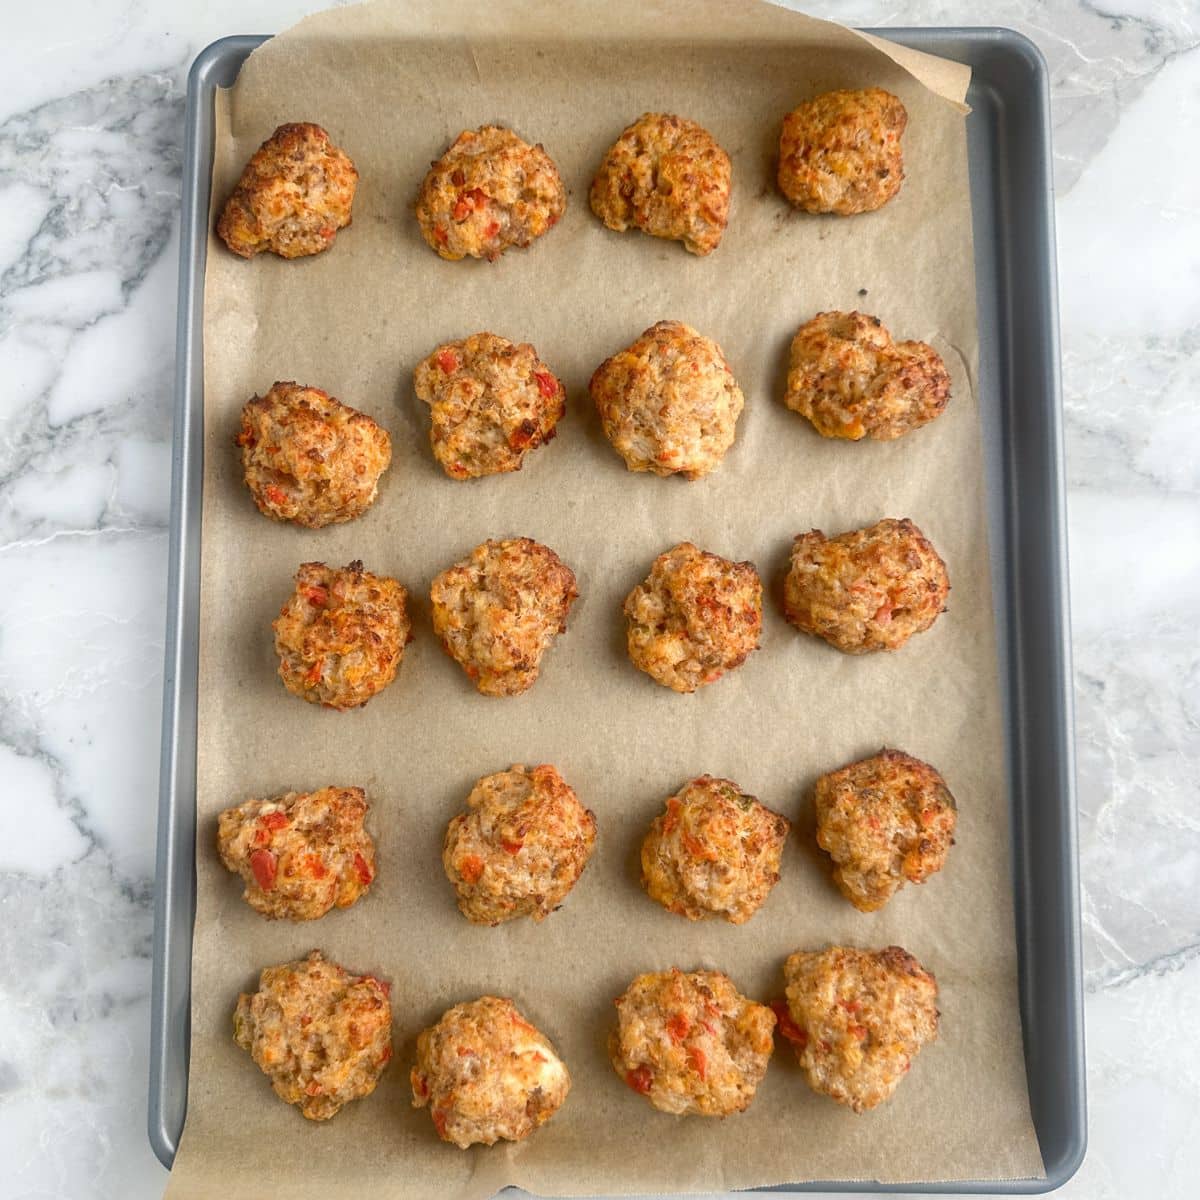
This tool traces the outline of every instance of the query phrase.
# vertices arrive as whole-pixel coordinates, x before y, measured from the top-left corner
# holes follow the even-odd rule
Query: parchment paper
[[[219,107],[214,205],[222,204],[246,159],[279,122],[318,120],[361,170],[354,220],[330,252],[306,261],[239,260],[210,240],[206,293],[206,408],[197,873],[189,1113],[168,1196],[183,1197],[485,1197],[509,1182],[543,1194],[685,1192],[817,1179],[906,1181],[1040,1176],[1043,1168],[1029,1114],[1017,1003],[1008,828],[975,379],[977,339],[964,125],[965,67],[897,51],[927,84],[854,33],[765,5],[707,0],[514,3],[408,1],[320,14],[256,51]],[[623,1086],[605,1059],[614,998],[644,969],[718,967],[755,998],[779,995],[785,956],[832,942],[906,946],[938,975],[943,1030],[886,1106],[860,1117],[811,1092],[783,1047],[748,1112],[722,1121],[659,1115]],[[319,1126],[282,1104],[231,1036],[231,1008],[261,969],[316,948],[349,967],[392,979],[396,1057],[375,1094]],[[478,776],[518,763],[554,762],[599,818],[598,852],[564,907],[545,922],[476,929],[459,916],[439,861],[442,831]],[[661,317],[687,321],[721,343],[748,398],[735,445],[716,474],[696,484],[629,474],[602,437],[585,391],[593,367]],[[566,1057],[575,1085],[561,1113],[525,1143],[460,1151],[437,1141],[427,1112],[412,1109],[407,1081],[415,1035],[453,1003],[488,992],[511,996]],[[850,658],[790,629],[778,611],[778,588],[793,534],[815,527],[838,533],[885,516],[912,516],[947,559],[953,586],[948,614],[898,654]],[[318,385],[378,418],[393,434],[394,460],[372,512],[354,523],[313,533],[269,523],[252,508],[231,443],[241,403],[279,378]],[[381,861],[378,883],[356,908],[306,925],[264,922],[248,908],[213,850],[216,812],[244,798],[337,782],[367,788]],[[816,775],[887,744],[939,765],[961,805],[958,842],[942,875],[899,893],[881,914],[859,915],[835,891],[813,842],[810,789]],[[582,595],[532,691],[517,699],[483,699],[433,639],[427,606],[431,577],[489,536],[529,535],[555,548],[576,571]],[[933,341],[953,374],[953,400],[941,420],[894,444],[827,443],[780,403],[789,339],[798,324],[823,308],[876,313],[899,336]],[[556,441],[531,455],[522,473],[463,484],[445,478],[429,453],[427,416],[411,392],[412,367],[439,342],[480,330],[531,341],[569,386],[569,411]],[[731,778],[795,820],[779,886],[747,926],[686,922],[651,903],[638,886],[637,845],[666,796],[703,771]],[[364,710],[340,715],[301,703],[279,685],[269,628],[300,561],[356,559],[409,587],[416,634],[396,682]],[[620,603],[660,551],[685,538],[722,555],[755,560],[771,588],[761,649],[739,670],[690,698],[659,688],[626,661]],[[425,169],[460,130],[494,120],[548,147],[571,191],[565,219],[543,241],[494,263],[443,263],[422,243],[410,209]],[[735,192],[729,229],[717,253],[698,260],[673,243],[606,231],[587,209],[587,185],[602,153],[629,120],[654,108],[687,114],[711,129],[733,157]],[[798,101],[832,87],[875,84],[899,93],[909,110],[905,189],[881,213],[844,220],[794,214],[772,186],[779,120]]]

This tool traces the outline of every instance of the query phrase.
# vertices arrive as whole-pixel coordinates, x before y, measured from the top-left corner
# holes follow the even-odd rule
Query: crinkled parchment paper
[[[485,1197],[509,1182],[543,1194],[687,1192],[816,1179],[909,1181],[1037,1176],[1043,1171],[1028,1106],[1017,1003],[1008,824],[984,510],[972,251],[963,110],[967,71],[759,3],[409,0],[323,13],[264,45],[219,102],[214,204],[222,204],[248,155],[282,121],[321,122],[362,172],[353,225],[316,259],[241,261],[210,240],[205,313],[206,408],[197,873],[189,1111],[170,1197]],[[658,1115],[623,1085],[605,1059],[613,998],[644,969],[718,967],[755,998],[778,995],[786,955],[832,942],[906,946],[938,975],[943,1028],[888,1105],[860,1117],[811,1092],[783,1047],[748,1112],[722,1121]],[[375,1094],[314,1125],[281,1103],[231,1036],[231,1008],[261,969],[316,948],[349,967],[392,979],[397,1055]],[[599,818],[598,852],[575,891],[548,921],[476,929],[459,916],[439,862],[442,831],[477,777],[515,763],[554,762]],[[679,318],[717,339],[748,398],[735,445],[715,475],[695,483],[630,474],[602,438],[585,389],[592,368],[659,318]],[[561,1049],[575,1084],[562,1111],[526,1143],[460,1151],[437,1141],[427,1112],[412,1109],[407,1081],[415,1035],[451,1004],[488,992],[508,995]],[[954,583],[948,614],[898,654],[848,658],[784,624],[777,593],[792,536],[815,526],[836,534],[886,516],[911,516],[942,551]],[[813,844],[809,792],[815,775],[887,744],[937,764],[960,801],[960,836],[944,873],[865,916],[840,899]],[[217,811],[244,798],[333,783],[365,786],[380,850],[380,880],[362,904],[306,926],[264,922],[248,908],[213,850]],[[262,519],[243,487],[232,442],[241,403],[279,378],[311,383],[370,413],[392,432],[395,456],[373,511],[352,524],[309,533]],[[479,697],[430,632],[430,579],[488,536],[529,535],[551,545],[577,572],[582,596],[530,693],[503,701]],[[800,321],[832,308],[876,313],[897,336],[932,340],[950,365],[954,398],[942,419],[898,443],[827,443],[780,403],[789,338]],[[689,924],[652,904],[638,888],[637,845],[665,796],[702,771],[730,777],[794,820],[779,886],[749,925]],[[568,384],[569,412],[557,439],[514,475],[454,483],[434,464],[411,370],[436,344],[480,329],[531,342]],[[410,588],[416,635],[395,684],[362,711],[340,714],[301,703],[279,685],[269,628],[300,561],[357,559]],[[761,650],[733,675],[689,698],[655,686],[625,659],[620,601],[659,552],[685,537],[725,557],[754,559],[772,589]],[[410,209],[424,172],[460,129],[498,121],[547,146],[570,188],[567,216],[544,240],[493,263],[443,263],[422,243]],[[645,110],[677,111],[704,123],[732,155],[735,187],[729,230],[717,253],[698,260],[673,243],[606,231],[586,206],[591,172],[623,126]],[[882,212],[843,220],[795,214],[772,186],[780,118],[815,92],[875,84],[899,93],[909,110],[905,188]]]

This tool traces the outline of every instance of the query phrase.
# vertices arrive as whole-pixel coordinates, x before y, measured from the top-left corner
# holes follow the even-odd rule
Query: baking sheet
[[[218,245],[209,257],[198,888],[189,1118],[170,1194],[261,1188],[243,1165],[283,1138],[296,1152],[271,1157],[271,1181],[290,1194],[311,1195],[367,1173],[385,1195],[486,1194],[507,1182],[559,1194],[746,1186],[811,1178],[945,1179],[1040,1174],[1027,1104],[1016,1007],[1005,801],[986,560],[977,411],[969,383],[976,342],[962,122],[954,110],[845,32],[759,6],[671,5],[679,37],[705,34],[663,72],[660,11],[607,7],[604,27],[583,6],[556,23],[576,40],[472,34],[471,9],[381,8],[306,21],[299,49],[278,38],[248,63],[230,103],[213,175],[219,204],[252,148],[283,119],[320,119],[363,171],[355,222],[330,254],[304,263],[236,262]],[[858,1119],[810,1093],[782,1053],[749,1112],[724,1122],[680,1121],[649,1111],[619,1083],[602,1054],[614,996],[640,969],[718,965],[754,996],[775,995],[787,952],[832,940],[907,945],[940,977],[944,1029],[887,1108]],[[729,775],[796,819],[814,775],[887,741],[941,765],[962,804],[959,844],[943,877],[900,894],[883,914],[857,915],[833,892],[798,829],[769,905],[742,929],[687,926],[647,901],[636,886],[636,844],[663,797],[700,770]],[[897,656],[853,661],[795,634],[770,612],[762,652],[717,686],[689,699],[659,690],[624,661],[619,602],[659,550],[684,537],[778,575],[792,534],[816,524],[832,533],[886,515],[912,515],[944,552],[954,584],[949,615]],[[374,1096],[317,1129],[280,1104],[229,1037],[229,1009],[260,968],[316,946],[351,966],[394,978],[398,1061]],[[601,820],[598,856],[564,909],[543,926],[476,930],[459,918],[437,858],[442,829],[477,775],[520,761],[555,761]],[[556,1120],[523,1145],[459,1153],[437,1143],[425,1113],[408,1110],[404,1075],[415,1033],[451,1003],[486,990],[507,991],[553,1037],[572,1068],[576,1089]],[[594,364],[664,315],[689,321],[721,341],[748,396],[737,444],[717,475],[694,485],[627,475],[587,410],[585,383]],[[210,848],[215,813],[235,798],[337,780],[369,787],[385,873],[367,903],[310,927],[266,926],[245,908]],[[266,525],[242,491],[228,443],[241,402],[279,377],[321,385],[384,421],[397,450],[375,511],[350,527],[311,533]],[[432,575],[485,537],[524,532],[554,546],[575,569],[584,595],[534,691],[515,701],[481,699],[432,641],[424,598]],[[928,337],[946,356],[956,387],[950,411],[935,425],[891,447],[824,444],[778,402],[790,332],[817,308],[858,306],[880,314],[898,336]],[[429,457],[425,422],[410,391],[411,367],[434,343],[481,328],[532,341],[568,383],[573,407],[560,436],[518,475],[466,485],[444,479]],[[356,558],[399,576],[416,594],[417,636],[396,684],[362,713],[339,715],[303,707],[275,682],[268,626],[299,560]],[[494,118],[547,145],[573,191],[567,217],[547,240],[493,264],[444,264],[425,248],[407,211],[426,164],[460,128]],[[703,262],[669,244],[607,233],[586,210],[586,184],[603,148],[638,110],[683,110],[711,127],[735,159],[735,209],[723,248]],[[882,214],[843,222],[794,216],[768,186],[778,117],[801,98],[829,86],[890,86],[909,105],[908,185]],[[375,31],[367,49],[345,22]]]

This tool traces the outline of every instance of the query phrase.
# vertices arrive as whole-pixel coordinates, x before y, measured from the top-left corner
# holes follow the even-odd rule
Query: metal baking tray
[[[1078,872],[1061,399],[1047,66],[1036,45],[1011,30],[986,28],[874,30],[892,41],[963,62],[973,69],[967,121],[981,347],[980,371],[993,577],[1009,772],[1020,1008],[1032,1112],[1046,1169],[1046,1179],[896,1185],[832,1182],[779,1187],[781,1192],[1041,1193],[1056,1189],[1077,1170],[1086,1149],[1086,1121]],[[214,92],[233,83],[246,56],[267,38],[237,35],[216,41],[199,54],[189,74],[183,167],[172,495],[151,1018],[149,1137],[157,1157],[169,1168],[185,1121],[188,1077],[191,954],[195,906],[195,800],[203,414],[203,299],[214,140]]]

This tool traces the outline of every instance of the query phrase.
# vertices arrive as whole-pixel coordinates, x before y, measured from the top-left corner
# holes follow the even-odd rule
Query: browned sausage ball
[[[937,983],[912,955],[895,945],[876,952],[838,946],[818,952],[796,952],[785,963],[786,1009],[779,1009],[781,1035],[790,1040],[811,1087],[860,1113],[890,1098],[922,1046],[935,1040],[938,1032]]]
[[[690,693],[719,679],[725,672],[739,667],[758,645],[762,623],[762,583],[752,562],[735,563],[683,542],[656,558],[648,578],[629,593],[624,603],[629,657],[634,665],[662,685],[680,693]]]
[[[460,260],[466,256],[494,260],[512,246],[525,247],[556,224],[566,208],[566,191],[556,166],[541,145],[529,145],[509,129],[487,125],[476,130],[462,132],[441,158],[433,163],[421,187],[415,210],[425,241],[445,260]]]
[[[326,787],[310,793],[290,792],[271,799],[254,799],[221,812],[218,819],[218,852],[226,868],[239,874],[245,882],[244,900],[265,917],[313,921],[334,907],[345,908],[356,902],[375,876],[375,846],[363,823],[368,807],[362,788]]]
[[[303,1116],[311,1120],[329,1120],[344,1104],[371,1094],[392,1054],[389,984],[370,975],[355,976],[314,950],[306,958],[263,970],[257,993],[240,995],[233,1018],[235,1040],[270,1079],[275,1093],[285,1102],[298,1106]]]
[[[732,169],[729,157],[708,131],[694,121],[670,114],[646,113],[625,129],[605,156],[590,188],[590,207],[609,229],[622,233],[631,226],[657,237],[682,241],[686,249],[695,255],[707,255],[717,248],[727,224],[730,202]]]
[[[292,123],[279,126],[249,160],[219,219],[217,232],[232,252],[247,259],[267,250],[287,259],[317,254],[331,246],[338,230],[351,224],[351,211],[359,176],[351,159],[333,143],[324,129],[312,123]]]
[[[828,539],[817,529],[795,538],[785,588],[784,605],[787,619],[801,631],[816,635],[843,652],[853,654],[899,649],[914,635],[930,628],[944,609],[950,585],[946,568],[938,553],[911,520],[885,519],[871,526]]]
[[[834,860],[833,880],[848,900],[862,912],[880,910],[905,882],[921,883],[944,866],[954,835],[957,817],[955,800],[939,773],[929,765],[900,751],[885,749],[878,754],[821,776],[814,787],[818,843]]]
[[[724,1116],[747,1109],[766,1071],[772,1050],[775,1017],[770,1008],[742,996],[728,977],[717,971],[683,972],[675,968],[669,971],[639,975],[615,1002],[619,1021],[609,1040],[609,1055],[616,1072],[629,1087],[645,1097],[657,1110],[678,1115]]]
[[[717,467],[734,441],[737,421],[744,406],[744,397],[717,343],[678,321],[661,321],[643,332],[630,346],[599,365],[588,385],[605,433],[630,470],[665,475],[678,474],[689,480],[699,479]]]
[[[376,498],[379,479],[391,461],[390,436],[370,417],[320,390],[288,382],[276,382],[265,396],[255,396],[243,406],[236,444],[240,447],[245,480],[259,510],[266,516],[312,528],[348,521],[364,513]]]
[[[692,920],[720,917],[734,924],[744,923],[759,909],[779,879],[782,850],[791,822],[769,809],[730,781],[705,775],[691,781],[666,801],[666,810],[654,820],[641,849],[642,883],[650,897],[669,910]]]
[[[778,185],[791,204],[807,212],[851,215],[876,210],[895,196],[905,178],[900,140],[907,123],[907,113],[900,99],[877,87],[860,90],[841,90],[823,94],[799,106],[785,117],[781,134]]]
[[[571,1084],[569,1072],[550,1041],[521,1015],[510,999],[487,996],[454,1006],[418,1036],[416,1063],[410,1074],[414,1107],[430,1106],[433,1122],[439,1136],[463,1149],[475,1144],[493,1145],[497,1140],[522,1141],[554,1115],[566,1098]]]
[[[357,560],[340,570],[315,562],[302,564],[296,573],[294,590],[273,624],[280,677],[288,691],[312,703],[340,710],[363,705],[394,680],[411,634],[406,608],[407,591],[396,579],[372,574]]]
[[[821,435],[829,438],[893,440],[933,420],[945,410],[950,397],[950,379],[941,356],[929,345],[918,341],[893,342],[889,332],[876,317],[858,313],[825,312],[817,315],[798,330],[791,344],[790,363],[785,400],[787,406],[809,420]]]
[[[554,766],[541,765],[528,769],[518,763],[506,771],[483,777],[476,783],[467,800],[468,811],[450,820],[443,845],[443,867],[457,894],[459,910],[473,923],[491,925],[525,915],[539,922],[559,907],[582,873],[593,851],[596,832],[595,815],[583,806]]]
[[[489,696],[513,696],[528,690],[538,678],[541,660],[556,635],[565,631],[568,612],[578,593],[574,574],[551,549],[527,538],[487,541],[434,579],[431,591],[433,626],[446,651],[460,664],[479,692]]]
[[[497,335],[484,332],[440,346],[417,366],[414,374],[415,394],[431,408],[431,443],[435,457],[449,476],[458,480],[520,470],[527,453],[552,439],[565,410],[565,388],[528,343],[517,345]]]

